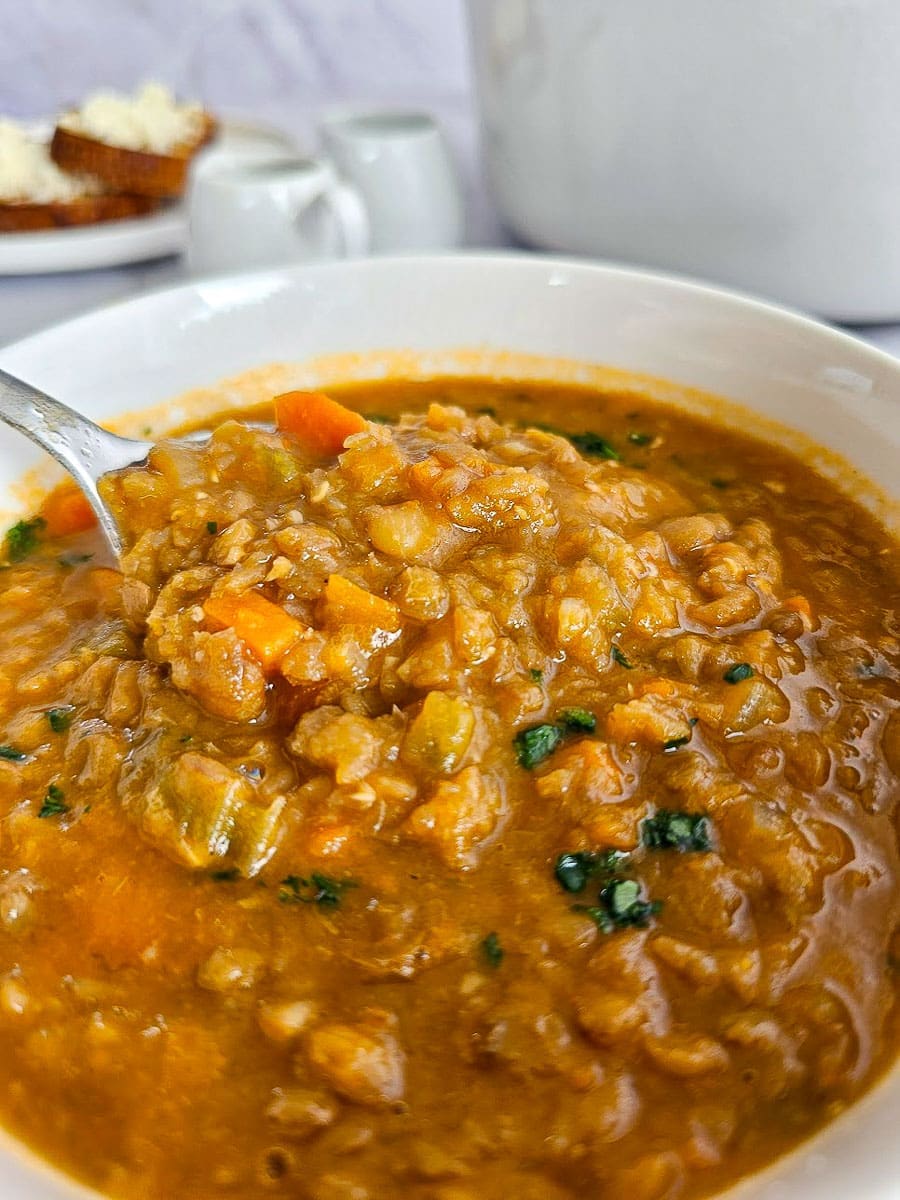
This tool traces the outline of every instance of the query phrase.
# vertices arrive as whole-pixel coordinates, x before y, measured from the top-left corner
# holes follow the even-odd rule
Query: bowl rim
[[[378,278],[399,270],[523,272],[543,275],[549,281],[556,270],[571,278],[648,286],[663,296],[689,298],[724,309],[729,316],[752,315],[761,320],[765,331],[791,328],[803,338],[832,349],[859,369],[873,371],[889,381],[900,418],[900,359],[854,335],[797,310],[735,290],[667,272],[603,263],[576,257],[502,250],[486,253],[474,250],[461,253],[393,255],[285,267],[188,280],[161,286],[50,325],[0,348],[0,366],[21,355],[32,357],[56,336],[65,337],[91,331],[98,317],[107,315],[127,317],[130,312],[158,310],[163,317],[166,303],[196,296],[203,287],[259,288],[269,281],[289,281],[290,287],[300,287],[305,279],[347,274],[368,276],[376,287]],[[761,1200],[768,1176],[795,1157],[810,1153],[814,1144],[851,1118],[883,1104],[882,1093],[900,1069],[900,1057],[844,1112],[782,1156],[716,1194],[722,1200],[738,1200],[746,1194]],[[41,1179],[67,1189],[72,1196],[103,1197],[0,1129],[0,1180],[2,1184],[5,1161],[28,1167],[28,1182],[39,1188]],[[801,1192],[790,1191],[791,1197],[810,1197],[816,1194],[816,1181],[812,1176]],[[871,1200],[884,1200],[880,1192]]]

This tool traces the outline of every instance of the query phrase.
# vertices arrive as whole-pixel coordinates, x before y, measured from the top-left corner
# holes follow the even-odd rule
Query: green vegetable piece
[[[588,710],[576,707],[563,710],[558,714],[558,721],[567,732],[594,732],[596,728],[596,716]]]
[[[586,433],[566,435],[571,443],[584,455],[588,457],[596,457],[614,461],[618,461],[620,456],[613,446],[604,438],[594,432],[584,432]]]
[[[7,557],[11,563],[21,561],[36,550],[40,540],[37,534],[47,526],[44,518],[38,516],[30,520],[19,521],[8,530],[5,536],[5,541]]]
[[[648,849],[674,849],[681,852],[704,852],[712,849],[712,832],[710,820],[705,814],[673,811],[660,808],[655,815],[642,823],[642,842]]]
[[[219,882],[234,882],[241,878],[241,871],[237,868],[224,868],[209,872],[209,878],[214,881]]]
[[[634,664],[632,664],[618,646],[614,644],[611,650],[611,655],[614,662],[628,670],[633,669]]]
[[[543,682],[544,673],[541,669],[531,668],[529,671],[530,676],[533,681],[539,684]]]
[[[206,526],[207,532],[212,535],[216,535],[218,532],[218,523],[215,521],[207,521]]]
[[[25,761],[27,757],[25,753],[10,745],[0,745],[0,760],[15,762]]]
[[[579,904],[572,906],[572,911],[583,913],[592,920],[600,932],[607,934],[612,933],[615,929],[615,925],[606,908],[599,906],[590,906]]]
[[[557,881],[564,890],[573,893],[581,893],[593,876],[611,876],[627,857],[616,850],[608,850],[597,853],[590,851],[568,852],[562,854],[558,857],[554,871]]]
[[[741,662],[733,665],[726,670],[723,675],[723,680],[730,684],[735,684],[743,681],[754,675],[754,669],[749,663]]]
[[[641,885],[635,879],[614,879],[602,889],[599,898],[601,904],[606,910],[613,924],[618,928],[634,927],[645,928],[649,923],[650,918],[658,913],[663,905],[657,901],[644,901],[641,897]]]
[[[532,769],[544,760],[558,747],[564,736],[563,731],[557,724],[541,724],[521,731],[514,736],[513,743],[519,765],[526,769]]]
[[[313,904],[323,908],[334,908],[339,906],[344,891],[357,885],[351,880],[338,881],[316,872],[312,872],[309,879],[293,874],[284,878],[279,885],[278,898],[282,904],[294,904],[298,903]]]
[[[50,784],[37,816],[41,818],[47,818],[63,814],[69,811],[69,806],[65,803],[63,791],[55,784]]]
[[[65,732],[70,728],[75,712],[74,706],[67,705],[48,709],[45,714],[51,729],[55,733],[61,733]]]
[[[645,446],[649,444],[653,441],[653,435],[633,431],[628,433],[628,441],[639,446]]]
[[[503,960],[505,953],[501,945],[497,932],[491,932],[481,941],[481,949],[489,965],[493,968],[499,967]]]

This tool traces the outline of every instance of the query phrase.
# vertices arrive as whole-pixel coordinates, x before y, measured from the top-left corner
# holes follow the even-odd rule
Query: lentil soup
[[[135,1198],[409,1200],[670,1200],[712,1193],[769,1162],[835,1116],[889,1066],[897,1049],[898,777],[900,770],[899,554],[886,532],[833,485],[779,448],[634,396],[531,383],[440,380],[370,384],[276,398],[273,433],[227,417],[206,444],[161,443],[147,467],[105,481],[129,545],[121,573],[105,567],[79,496],[64,488],[6,535],[0,594],[0,1117],[9,1129],[69,1172],[111,1194]]]

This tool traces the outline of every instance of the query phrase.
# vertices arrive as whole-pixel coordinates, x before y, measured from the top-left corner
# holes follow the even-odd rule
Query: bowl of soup
[[[8,1197],[134,1197],[485,1200],[506,1196],[654,1200],[707,1196],[888,1199],[900,1166],[891,1135],[897,1103],[900,702],[896,469],[900,367],[889,357],[794,314],[669,278],[545,259],[476,256],[335,264],[193,283],[77,319],[2,351],[0,364],[102,421],[156,444],[148,459],[103,481],[127,549],[113,562],[78,497],[12,432],[0,436],[3,523],[0,617],[0,1180]]]

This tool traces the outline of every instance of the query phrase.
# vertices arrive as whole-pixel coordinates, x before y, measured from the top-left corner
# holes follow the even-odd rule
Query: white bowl
[[[474,256],[346,262],[189,284],[89,314],[0,351],[0,365],[97,418],[138,410],[255,367],[283,363],[257,377],[256,387],[322,383],[351,375],[362,379],[396,368],[417,374],[494,372],[613,382],[619,377],[596,364],[676,382],[665,394],[695,410],[715,411],[717,406],[692,388],[727,396],[747,408],[721,407],[720,418],[780,438],[808,455],[898,530],[897,462],[900,445],[900,363],[844,335],[790,313],[727,293],[659,276],[534,257]],[[801,1149],[728,1192],[728,1200],[870,1200],[896,1200],[900,1165],[895,1113],[900,1102],[900,1070],[895,1070],[860,1102]],[[60,1200],[86,1194],[7,1142],[0,1147],[0,1195],[6,1200]],[[22,495],[12,485],[38,457],[23,438],[0,428],[0,507],[14,510]],[[241,400],[239,385],[200,392],[173,412]],[[167,418],[162,410],[148,419],[157,431]],[[811,438],[835,454],[815,450]]]

